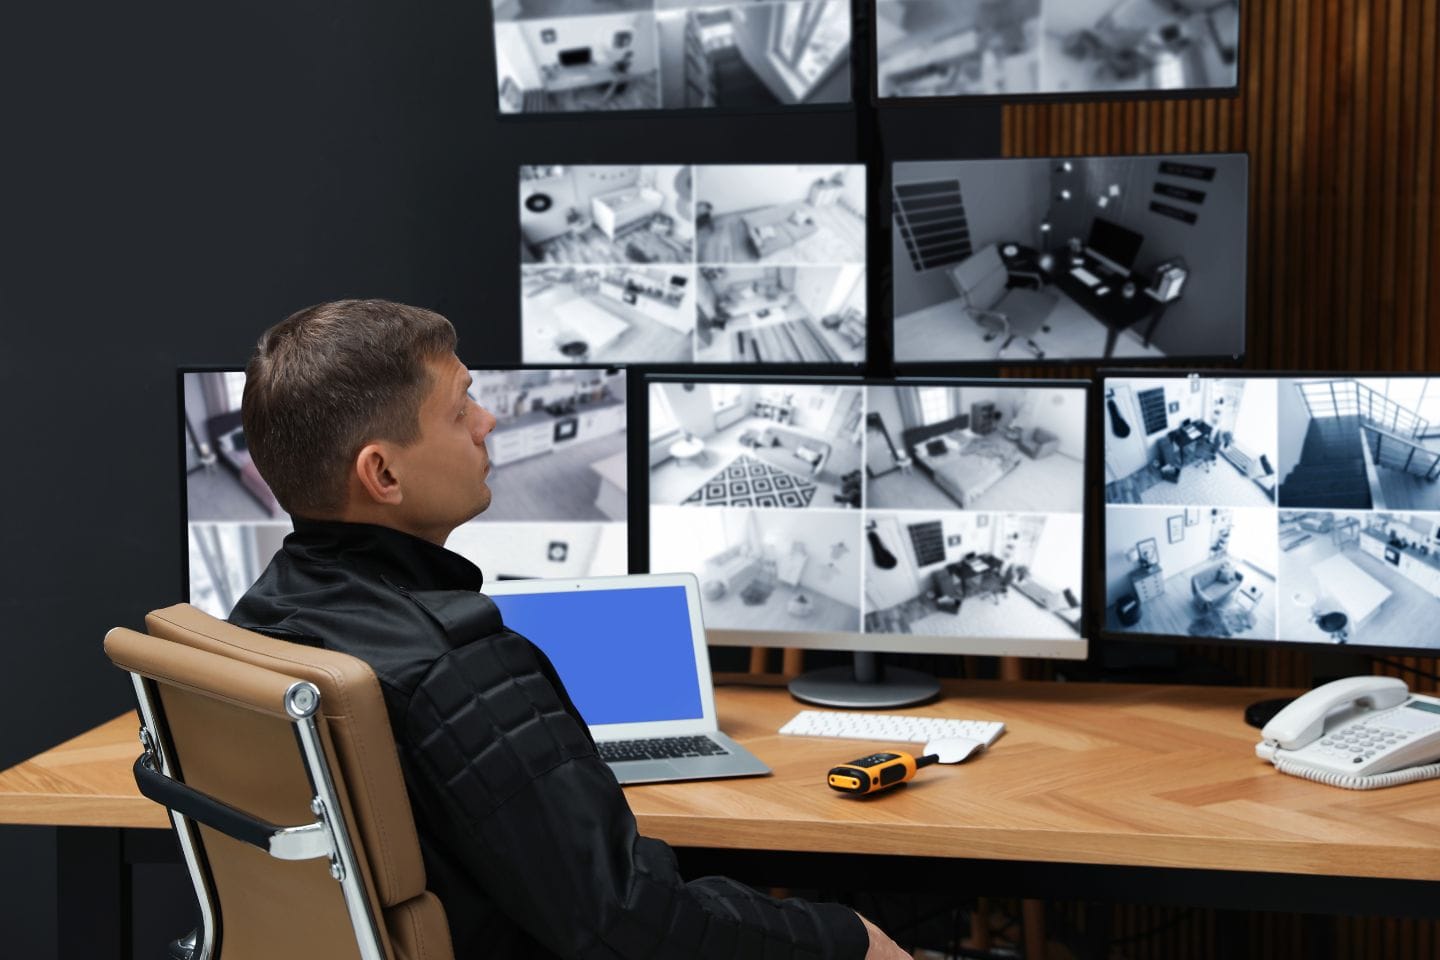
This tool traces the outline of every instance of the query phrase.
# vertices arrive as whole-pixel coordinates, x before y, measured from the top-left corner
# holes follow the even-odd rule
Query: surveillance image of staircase
[[[1381,378],[1301,379],[1283,380],[1278,383],[1280,507],[1295,509],[1440,511],[1440,378]]]
[[[659,0],[657,18],[661,50],[661,100],[665,107],[746,109],[848,102],[850,98],[849,54],[851,38],[850,4],[844,0],[824,2],[744,3],[717,4],[690,0]]]

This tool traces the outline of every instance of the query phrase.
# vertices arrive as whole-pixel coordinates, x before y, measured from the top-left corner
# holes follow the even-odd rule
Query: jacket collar
[[[389,580],[396,585],[409,589],[479,591],[483,585],[483,575],[479,568],[459,554],[402,531],[374,524],[309,520],[293,518],[294,531],[284,541],[283,550],[297,560],[325,565],[332,564]]]

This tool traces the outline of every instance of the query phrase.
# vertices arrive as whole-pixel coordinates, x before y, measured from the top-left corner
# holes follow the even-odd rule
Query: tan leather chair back
[[[296,725],[284,709],[284,692],[298,681],[308,681],[320,690],[320,710],[315,720],[324,755],[353,844],[364,891],[389,960],[454,960],[444,910],[427,890],[417,836],[380,687],[370,667],[352,656],[269,638],[234,626],[184,604],[155,611],[146,618],[149,636],[117,627],[105,639],[106,652],[117,665],[155,683],[175,779],[249,814],[285,827],[315,821],[310,804],[315,796],[297,740]],[[215,957],[225,960],[347,960],[360,957],[351,915],[326,859],[287,862],[202,824],[199,829],[202,862],[208,871],[219,927]]]

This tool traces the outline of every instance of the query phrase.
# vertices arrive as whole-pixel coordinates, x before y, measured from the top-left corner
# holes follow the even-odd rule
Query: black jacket
[[[457,958],[603,958],[607,960],[752,960],[860,960],[869,942],[857,915],[840,905],[775,900],[721,877],[682,882],[669,846],[639,835],[622,791],[603,761],[547,657],[528,640],[504,628],[497,607],[480,592],[481,572],[464,558],[431,543],[384,527],[298,520],[282,549],[232,613],[230,621],[248,629],[357,656],[372,666],[382,686],[417,824],[428,884],[446,907]]]

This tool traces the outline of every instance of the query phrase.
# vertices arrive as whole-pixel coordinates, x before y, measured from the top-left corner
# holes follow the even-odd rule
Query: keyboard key
[[[690,756],[709,756],[724,755],[729,752],[705,735],[619,741],[606,741],[597,743],[597,753],[604,762],[627,762],[652,759],[666,759]]]

